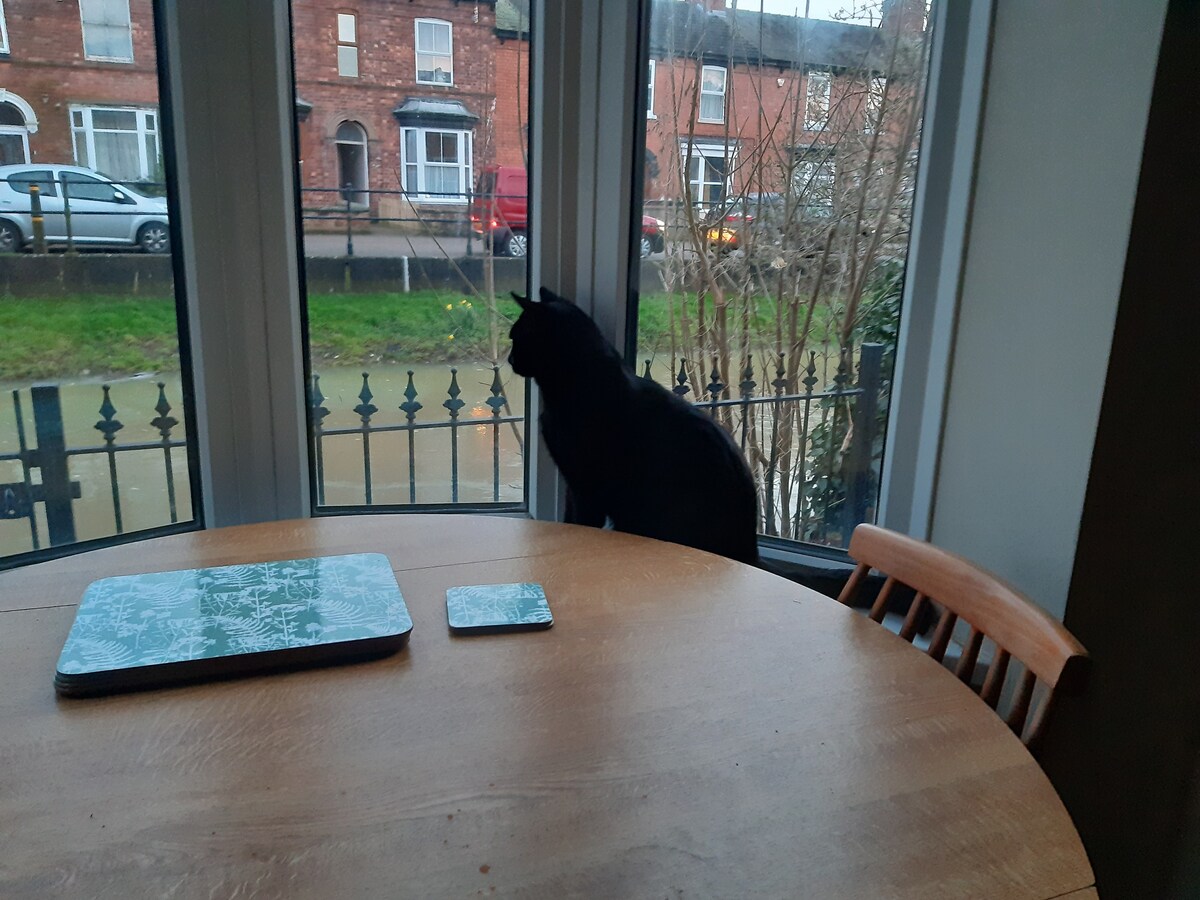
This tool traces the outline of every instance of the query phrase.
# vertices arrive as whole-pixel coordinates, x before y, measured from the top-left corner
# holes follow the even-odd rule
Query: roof
[[[890,48],[884,32],[879,27],[730,9],[708,13],[699,6],[677,0],[655,0],[651,18],[650,53],[651,57],[684,56],[719,63],[777,66],[785,68],[812,67],[880,70],[886,68]]]
[[[763,65],[784,68],[802,67],[887,70],[891,50],[887,33],[878,27],[732,9],[707,12],[699,5],[678,0],[652,0],[650,56],[659,59],[672,56],[698,58],[717,64]],[[496,0],[496,32],[514,35],[529,32],[529,0]]]
[[[449,126],[461,128],[473,126],[480,118],[468,110],[461,101],[455,100],[409,97],[393,110],[393,114],[401,125],[422,126]]]

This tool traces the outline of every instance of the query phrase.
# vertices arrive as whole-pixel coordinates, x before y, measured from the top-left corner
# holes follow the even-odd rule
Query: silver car
[[[0,252],[16,252],[33,241],[30,187],[36,184],[39,188],[46,241],[50,244],[65,244],[69,239],[78,245],[134,245],[149,253],[166,253],[170,248],[166,199],[145,196],[125,185],[84,167],[50,164],[0,165]]]

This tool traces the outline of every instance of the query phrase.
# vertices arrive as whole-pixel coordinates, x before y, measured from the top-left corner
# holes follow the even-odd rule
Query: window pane
[[[359,73],[358,64],[358,47],[344,46],[337,47],[338,59],[338,69],[339,75],[350,77],[357,77]]]
[[[25,249],[25,253],[0,252],[0,324],[5,352],[0,358],[0,554],[4,564],[29,560],[72,544],[154,531],[194,522],[193,501],[198,495],[188,454],[191,441],[189,376],[182,367],[166,195],[156,133],[158,81],[152,4],[138,4],[139,67],[121,67],[88,59],[62,35],[44,44],[35,62],[18,54],[8,61],[10,97],[23,84],[38,84],[37,94],[20,98],[39,111],[40,128],[14,137],[27,142],[32,159],[45,161],[0,182],[11,219],[0,231],[0,250]],[[80,7],[88,56],[130,57],[129,7],[123,0],[84,0]],[[32,228],[30,187],[40,187],[43,234],[36,242]],[[45,76],[47,61],[72,72],[71,79],[56,81]],[[75,165],[107,172],[123,182],[75,171]],[[99,250],[79,253],[64,261],[65,251]],[[11,277],[18,262],[24,277]],[[131,97],[150,108],[129,106]]]
[[[680,374],[692,402],[725,403],[710,410],[744,449],[759,484],[761,532],[781,539],[844,547],[855,524],[874,519],[898,319],[900,288],[907,252],[930,34],[908,3],[868,4],[875,20],[828,16],[823,22],[740,7],[716,29],[688,3],[652,3],[649,52],[657,77],[653,118],[648,121],[641,220],[642,281],[637,320],[637,367],[665,386],[677,387]],[[737,84],[736,117],[724,110],[724,98]],[[883,105],[882,125],[865,127],[868,110],[877,115]],[[731,59],[727,73],[704,62]]]
[[[132,131],[137,130],[137,115],[135,111],[125,110],[93,109],[91,113],[92,126],[97,129],[114,129]]]
[[[518,10],[525,4],[377,4],[362,53],[380,55],[378,66],[361,59],[356,82],[330,83],[329,62],[313,58],[305,22],[331,24],[340,7],[329,0],[293,0],[294,48],[300,195],[305,252],[315,504],[316,508],[493,505],[524,507],[525,384],[507,367],[509,330],[517,309],[508,291],[524,291],[528,232],[526,171],[529,74],[529,22]],[[454,39],[471,48],[471,64],[453,73]],[[446,22],[417,20],[435,10]],[[413,90],[414,82],[438,86]]]
[[[338,41],[345,43],[356,43],[356,20],[354,15],[348,14],[338,14],[337,18],[338,32]]]

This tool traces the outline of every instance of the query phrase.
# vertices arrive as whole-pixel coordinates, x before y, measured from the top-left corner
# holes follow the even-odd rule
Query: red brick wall
[[[28,138],[33,161],[54,162],[73,162],[69,108],[71,104],[137,106],[158,106],[158,87],[151,0],[130,0],[134,63],[98,62],[84,59],[81,19],[78,2],[48,2],[44,0],[4,0],[4,12],[9,42],[9,55],[0,57],[0,86],[32,105],[40,128]]]
[[[409,97],[456,99],[481,120],[475,127],[474,167],[489,161],[485,131],[492,120],[495,95],[493,80],[495,37],[494,9],[486,3],[461,4],[446,0],[419,0],[402,4],[381,0],[359,0],[337,7],[312,0],[293,0],[293,32],[295,36],[296,84],[297,94],[314,107],[299,129],[304,188],[335,188],[338,181],[338,159],[334,136],[340,123],[353,120],[362,126],[368,134],[368,179],[371,190],[401,190],[400,126],[392,112]],[[453,86],[416,83],[415,19],[432,18],[452,22]],[[356,14],[359,51],[359,78],[337,75],[336,15],[339,11]],[[319,205],[321,195],[314,192],[304,198],[305,205]]]

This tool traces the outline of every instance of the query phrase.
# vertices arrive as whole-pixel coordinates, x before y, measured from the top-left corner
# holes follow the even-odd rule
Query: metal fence
[[[736,386],[726,385],[714,367],[694,402],[728,430],[747,456],[760,490],[761,530],[766,535],[844,547],[855,524],[871,519],[877,491],[878,423],[883,385],[881,344],[864,344],[857,354],[841,353],[833,380],[820,390],[813,356],[792,391],[780,358],[768,390],[760,391],[748,364]],[[317,506],[326,507],[326,457],[328,441],[349,438],[361,444],[361,505],[375,509],[460,506],[460,431],[465,427],[491,430],[492,503],[502,509],[520,505],[501,503],[501,432],[524,422],[524,416],[511,412],[498,367],[494,367],[486,417],[465,417],[456,368],[440,405],[446,415],[430,416],[409,370],[400,422],[384,423],[366,371],[353,413],[360,421],[354,427],[326,427],[331,412],[315,375],[309,389]],[[26,520],[33,552],[76,542],[75,503],[81,499],[80,483],[71,474],[71,460],[99,454],[107,459],[107,488],[115,536],[125,533],[124,495],[118,471],[118,457],[138,451],[156,450],[161,452],[161,492],[166,494],[165,526],[179,521],[174,450],[187,447],[186,439],[174,435],[178,424],[160,382],[155,416],[147,422],[160,434],[158,440],[119,442],[116,436],[124,428],[111,401],[108,384],[103,386],[95,429],[102,437],[95,445],[67,446],[58,385],[39,385],[29,389],[36,441],[29,441],[20,391],[12,391],[16,452],[0,452],[0,465],[15,466],[20,478],[0,485],[0,521]],[[373,439],[386,434],[402,434],[408,447],[407,504],[381,504],[376,499],[378,484],[372,466]],[[418,490],[417,433],[443,434],[449,463],[451,502],[425,503]],[[699,370],[682,362],[672,390],[683,397],[692,392]],[[0,561],[15,554],[0,544]]]

